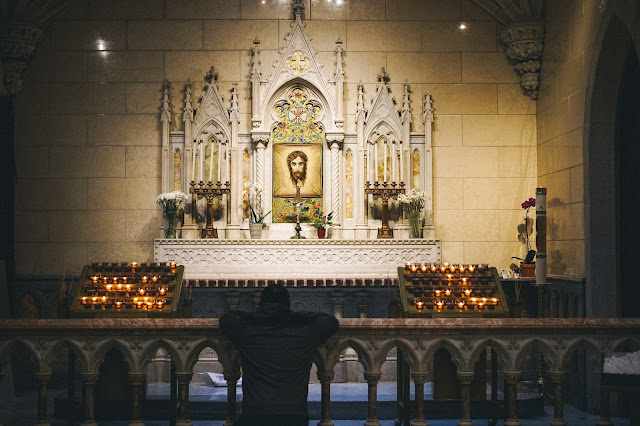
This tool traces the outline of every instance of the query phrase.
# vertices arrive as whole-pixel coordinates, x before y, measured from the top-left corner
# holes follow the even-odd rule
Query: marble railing
[[[456,366],[462,390],[462,408],[460,424],[471,425],[470,408],[470,390],[475,364],[487,347],[491,347],[497,356],[498,367],[505,379],[506,425],[519,425],[516,412],[517,388],[523,366],[532,350],[543,353],[547,372],[554,386],[554,425],[563,425],[563,387],[573,350],[588,349],[598,358],[628,345],[640,345],[640,319],[341,319],[339,332],[319,349],[315,361],[321,386],[321,426],[333,425],[330,414],[331,382],[341,353],[349,347],[356,351],[364,369],[364,376],[368,384],[368,411],[361,414],[367,425],[374,426],[380,424],[377,418],[377,386],[388,352],[394,347],[400,349],[410,367],[416,395],[424,395],[424,384],[429,378],[435,352],[442,347],[447,350]],[[133,398],[131,424],[142,424],[141,407],[147,365],[161,347],[168,353],[174,366],[178,389],[179,409],[176,420],[179,425],[189,425],[189,384],[194,366],[202,349],[209,347],[215,350],[224,369],[224,375],[229,383],[227,398],[227,425],[232,424],[236,411],[236,381],[241,373],[236,350],[219,334],[218,319],[84,319],[80,320],[0,320],[0,361],[5,369],[15,350],[27,351],[34,363],[38,390],[37,423],[47,424],[47,384],[51,376],[52,366],[71,351],[82,368],[85,425],[95,424],[94,405],[95,385],[99,375],[99,368],[109,350],[118,349],[127,365]],[[417,397],[414,425],[426,425],[423,397]]]

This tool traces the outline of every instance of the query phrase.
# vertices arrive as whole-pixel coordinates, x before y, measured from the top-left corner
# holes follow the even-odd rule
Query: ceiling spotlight
[[[102,40],[97,40],[97,49],[103,51],[101,50],[106,50],[106,43]]]
[[[343,2],[343,0],[336,0],[336,4],[339,5],[341,5]]]
[[[467,27],[465,23],[463,22],[461,22],[458,27],[461,30],[465,30]]]
[[[265,4],[266,2],[266,0],[261,0],[261,4]]]

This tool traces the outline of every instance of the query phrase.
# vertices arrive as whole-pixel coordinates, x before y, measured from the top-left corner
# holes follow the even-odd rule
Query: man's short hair
[[[288,290],[280,284],[271,284],[262,291],[259,303],[260,305],[264,305],[266,303],[275,303],[290,306],[290,298]]]
[[[298,184],[297,183],[293,176],[293,172],[291,166],[292,161],[296,158],[299,157],[304,161],[304,167],[300,179],[301,183],[304,184],[306,177],[307,171],[308,157],[306,153],[302,151],[296,150],[289,153],[286,160],[291,179],[294,185]]]

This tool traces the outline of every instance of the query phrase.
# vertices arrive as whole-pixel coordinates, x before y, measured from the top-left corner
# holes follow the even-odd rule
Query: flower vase
[[[260,239],[262,235],[262,233],[263,223],[249,223],[250,238],[253,239]]]
[[[164,216],[166,220],[166,225],[164,231],[164,239],[176,239],[176,227],[177,213],[177,209],[168,209],[164,211]]]
[[[325,239],[326,235],[326,228],[317,228],[317,233],[318,239]]]
[[[420,227],[421,223],[420,216],[420,212],[412,212],[409,216],[410,226],[411,226],[410,233],[410,238],[414,239],[418,239],[421,238],[421,231]]]

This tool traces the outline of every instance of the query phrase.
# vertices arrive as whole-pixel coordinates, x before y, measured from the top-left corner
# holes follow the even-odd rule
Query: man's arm
[[[241,315],[237,312],[226,312],[219,320],[219,326],[222,333],[224,335],[235,344],[239,341],[244,334],[244,324],[242,320]]]

